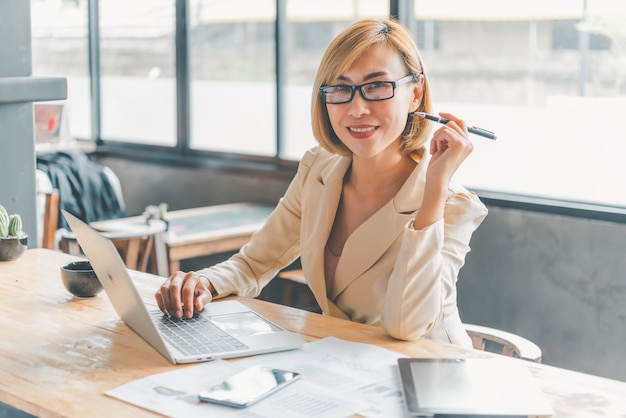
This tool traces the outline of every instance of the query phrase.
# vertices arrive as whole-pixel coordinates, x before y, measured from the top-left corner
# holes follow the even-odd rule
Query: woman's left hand
[[[473,144],[469,139],[469,135],[464,121],[451,114],[440,112],[439,115],[444,118],[449,119],[448,123],[442,126],[434,132],[430,147],[431,158],[426,171],[426,180],[423,198],[419,208],[413,221],[413,228],[418,230],[430,225],[443,218],[447,192],[450,181],[462,163],[473,150]]]
[[[447,124],[443,125],[434,132],[430,147],[431,159],[427,171],[427,181],[431,181],[438,182],[441,187],[447,187],[451,179],[462,163],[469,155],[473,150],[473,144],[470,140],[465,122],[452,114],[440,112],[440,116],[449,120]]]

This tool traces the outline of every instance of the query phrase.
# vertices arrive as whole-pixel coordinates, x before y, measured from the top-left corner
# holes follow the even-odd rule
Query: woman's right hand
[[[191,318],[195,311],[202,311],[205,305],[211,302],[214,289],[208,280],[204,277],[199,275],[195,272],[185,272],[179,271],[168,278],[160,287],[155,296],[159,309],[165,314],[180,319],[184,317]]]

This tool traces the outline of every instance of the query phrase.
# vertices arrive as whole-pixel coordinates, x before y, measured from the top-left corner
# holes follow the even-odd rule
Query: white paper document
[[[273,418],[346,417],[356,414],[366,417],[402,417],[406,415],[397,363],[397,358],[406,356],[373,345],[350,342],[332,337],[305,344],[301,349],[254,356],[233,362],[219,360],[183,368],[142,378],[107,391],[107,395],[167,416],[188,418],[203,416]],[[219,383],[235,373],[253,365],[264,365],[302,373],[302,378],[258,403],[245,409],[238,409],[199,401],[198,392]]]

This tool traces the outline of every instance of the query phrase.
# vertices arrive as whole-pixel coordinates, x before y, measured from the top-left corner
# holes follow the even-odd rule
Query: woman
[[[267,222],[238,253],[223,263],[195,272],[177,272],[164,283],[156,294],[157,304],[163,312],[179,318],[192,316],[193,308],[200,310],[213,299],[233,294],[255,298],[278,271],[300,257],[304,275],[324,314],[383,327],[389,335],[404,341],[427,337],[471,347],[471,341],[463,329],[456,304],[456,279],[469,247],[470,237],[488,212],[476,196],[452,181],[452,177],[473,148],[464,122],[452,114],[439,113],[451,121],[435,130],[428,145],[428,122],[411,114],[416,111],[431,112],[429,84],[418,50],[409,32],[396,21],[363,20],[352,25],[334,39],[322,59],[313,88],[312,113],[313,133],[321,145],[308,151],[301,160],[296,176]]]

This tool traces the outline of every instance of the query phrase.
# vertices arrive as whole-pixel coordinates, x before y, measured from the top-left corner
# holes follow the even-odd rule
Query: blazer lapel
[[[310,175],[314,176],[303,193],[311,201],[303,202],[303,207],[311,208],[303,213],[301,239],[315,245],[302,245],[302,249],[308,253],[303,259],[309,260],[308,266],[302,268],[308,271],[307,280],[314,295],[323,312],[329,313],[329,309],[324,270],[324,249],[333,224],[342,190],[344,176],[351,163],[351,157],[342,157],[324,167],[320,173],[311,172]]]
[[[346,242],[336,270],[334,287],[332,295],[333,299],[355,280],[376,263],[403,231],[405,226],[414,216],[422,201],[425,177],[425,163],[419,163],[395,197],[367,220],[353,232]]]

